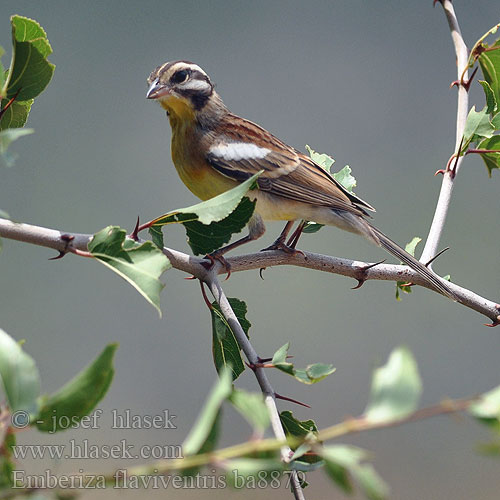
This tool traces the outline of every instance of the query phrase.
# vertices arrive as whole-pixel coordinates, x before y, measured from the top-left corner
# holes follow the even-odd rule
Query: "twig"
[[[468,78],[467,63],[468,65],[468,49],[463,39],[451,0],[440,0],[448,22],[456,55],[457,65],[457,78],[460,83],[457,85],[458,95],[456,126],[456,134],[455,153],[457,156],[457,161],[454,169],[445,169],[440,192],[433,219],[420,260],[423,262],[427,262],[436,254],[442,234],[451,200],[454,184],[454,180],[464,157],[458,157],[460,153],[460,144],[462,139],[468,112],[468,89],[466,85]]]
[[[265,267],[288,265],[302,267],[345,276],[358,280],[360,269],[369,267],[370,263],[306,252],[294,255],[275,250],[227,258],[233,273]],[[72,237],[71,244],[73,248],[85,251],[92,235],[88,234],[66,233],[60,231],[22,223],[15,223],[9,220],[0,218],[0,237],[6,238],[50,248],[63,253],[67,251],[67,239]],[[372,280],[401,281],[410,282],[431,289],[430,285],[418,274],[407,266],[385,264],[381,264],[364,271],[363,278],[367,281]],[[448,285],[457,297],[461,304],[478,312],[491,320],[494,325],[500,321],[500,305],[456,284],[450,283]],[[173,267],[199,279],[205,280],[208,272],[205,267],[201,264],[204,260],[173,249],[163,248],[164,253],[169,259]],[[225,273],[225,269],[216,263],[214,269],[219,274]]]
[[[221,312],[225,318],[232,330],[240,347],[245,354],[249,362],[255,367],[254,372],[264,397],[270,418],[273,431],[276,438],[281,441],[286,441],[286,436],[280,419],[279,412],[276,405],[275,392],[268,379],[264,369],[260,365],[260,359],[241,326],[222,288],[215,272],[210,272],[205,281],[220,308]],[[296,471],[291,471],[291,482],[293,494],[297,500],[303,500],[305,499],[298,475]],[[281,458],[284,463],[289,463],[293,453],[288,445],[281,446]]]

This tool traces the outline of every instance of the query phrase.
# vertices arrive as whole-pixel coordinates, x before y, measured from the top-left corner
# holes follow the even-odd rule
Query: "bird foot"
[[[266,251],[279,250],[291,255],[295,255],[300,254],[304,256],[305,256],[304,252],[286,244],[282,241],[278,239],[271,245],[270,246],[263,249],[260,251]]]

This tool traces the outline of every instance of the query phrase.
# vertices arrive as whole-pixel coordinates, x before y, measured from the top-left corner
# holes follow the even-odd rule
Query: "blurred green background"
[[[417,2],[319,1],[125,1],[87,2],[2,0],[0,43],[10,56],[10,14],[34,17],[46,30],[55,53],[49,59],[57,65],[54,80],[34,104],[28,124],[36,134],[19,140],[11,149],[20,155],[14,168],[0,170],[0,206],[16,220],[69,231],[94,233],[109,223],[132,229],[138,214],[142,221],[196,201],[178,178],[170,158],[170,129],[162,108],[145,99],[146,77],[156,66],[168,60],[189,59],[206,69],[230,110],[259,123],[301,151],[306,144],[335,156],[338,169],[349,163],[358,181],[357,194],[378,208],[374,224],[402,244],[428,231],[441,181],[433,172],[443,167],[454,149],[456,90],[448,87],[456,77],[455,57],[444,13],[429,0]],[[52,437],[31,431],[19,434],[19,443],[68,443],[72,439],[114,444],[125,438],[129,444],[182,443],[217,375],[211,359],[211,324],[198,284],[175,270],[164,274],[163,319],[130,286],[99,264],[69,255],[60,261],[47,261],[55,252],[6,240],[0,260],[0,326],[17,339],[26,339],[25,349],[37,359],[45,392],[54,391],[98,354],[107,342],[119,341],[114,382],[101,407],[104,411],[98,431],[71,430]],[[321,428],[361,412],[366,404],[372,369],[384,362],[393,347],[406,344],[417,358],[424,382],[423,407],[447,397],[463,397],[483,392],[499,384],[500,329],[483,328],[484,317],[421,288],[397,303],[391,282],[370,282],[355,292],[353,279],[286,266],[266,270],[262,281],[256,271],[235,274],[224,285],[226,293],[248,302],[251,340],[261,356],[269,356],[289,339],[295,363],[332,362],[338,371],[322,383],[307,388],[282,373],[269,373],[277,392],[311,404],[312,410],[280,403],[280,409],[292,409],[298,418],[315,418]],[[377,469],[392,487],[392,498],[410,500],[448,498],[481,500],[498,498],[499,461],[478,456],[475,446],[490,439],[488,431],[468,419],[440,417],[392,429],[367,433],[343,440],[372,450]],[[459,174],[441,247],[452,247],[435,265],[438,272],[494,301],[499,295],[498,171],[489,179],[480,158],[467,157]],[[300,248],[327,254],[374,261],[387,256],[358,237],[330,228],[302,238]],[[455,6],[468,46],[500,19],[499,3],[491,0],[457,1]],[[55,473],[108,472],[143,460],[69,460],[62,462],[32,460],[18,464],[32,474],[49,468]],[[167,409],[176,416],[177,430],[111,430],[111,409],[156,415]],[[291,498],[284,486],[275,491],[163,490],[148,493],[171,498],[219,498],[221,494],[244,498]],[[247,440],[251,428],[231,409],[226,410],[221,445]],[[319,471],[309,475],[308,499],[344,498]],[[169,227],[164,233],[167,246],[189,252],[182,227]],[[143,491],[86,492],[84,498],[138,497]],[[269,246],[281,229],[281,224],[270,224],[265,237],[248,250]],[[259,389],[252,374],[244,373],[236,385],[252,390]],[[470,100],[482,109],[484,99],[475,85]]]

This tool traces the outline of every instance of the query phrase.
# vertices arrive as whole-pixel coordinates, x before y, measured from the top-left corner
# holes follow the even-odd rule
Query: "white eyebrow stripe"
[[[196,80],[188,80],[184,83],[179,86],[183,88],[183,89],[192,90],[206,90],[212,87],[210,85],[207,81],[203,80],[198,80],[194,79]]]
[[[226,144],[219,144],[210,148],[210,153],[227,161],[239,161],[243,159],[264,159],[271,151],[270,149],[261,147],[251,143],[241,142],[233,142]]]

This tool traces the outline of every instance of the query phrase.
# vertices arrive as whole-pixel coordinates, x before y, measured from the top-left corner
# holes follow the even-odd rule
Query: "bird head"
[[[214,87],[209,77],[202,68],[190,61],[180,61],[168,62],[158,67],[152,72],[147,81],[149,88],[147,94],[147,98],[156,100],[169,112],[181,117],[193,117],[204,108],[211,100],[215,95]]]

